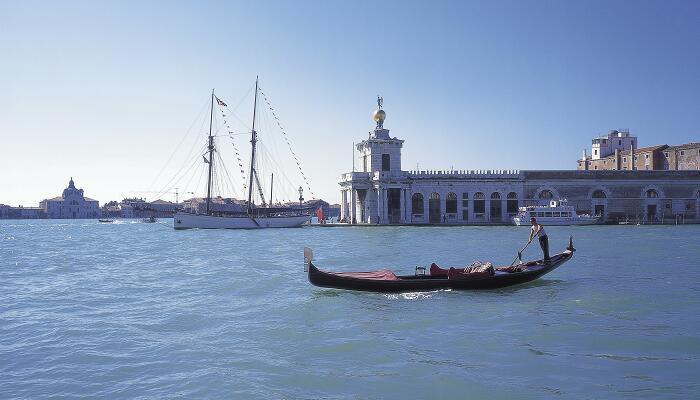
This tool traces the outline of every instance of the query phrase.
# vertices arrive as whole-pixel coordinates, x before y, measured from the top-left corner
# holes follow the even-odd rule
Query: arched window
[[[553,198],[554,197],[553,193],[549,190],[544,190],[539,193],[539,199],[546,199],[548,200]]]
[[[513,192],[511,192],[507,194],[507,210],[508,214],[517,214],[518,208],[518,204],[517,193]]]
[[[455,214],[457,213],[457,196],[455,193],[451,192],[447,194],[446,205],[446,213],[450,213]]]
[[[429,223],[437,223],[441,222],[441,212],[440,195],[434,191],[430,196],[429,201]]]
[[[474,194],[474,213],[477,214],[484,214],[485,212],[485,196],[482,192],[478,192]]]
[[[412,196],[412,214],[417,215],[422,215],[424,212],[424,198],[422,194],[420,193],[414,193]]]
[[[593,192],[592,197],[593,198],[597,198],[602,199],[607,197],[605,192],[602,190],[597,190]]]
[[[646,197],[649,198],[658,198],[658,194],[656,190],[652,189],[648,189],[646,192]]]
[[[500,193],[496,192],[493,192],[490,197],[491,201],[490,202],[490,215],[492,219],[497,219],[501,217],[501,203],[500,199],[501,199]]]

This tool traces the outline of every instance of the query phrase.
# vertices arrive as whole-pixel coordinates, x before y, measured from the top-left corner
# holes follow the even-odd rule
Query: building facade
[[[451,224],[468,225],[491,224],[510,224],[519,207],[527,205],[547,205],[550,199],[566,199],[581,213],[601,215],[604,222],[632,220],[649,223],[680,221],[684,223],[700,222],[700,170],[690,171],[630,169],[572,171],[512,171],[498,170],[402,171],[401,166],[401,151],[404,141],[389,135],[389,130],[382,126],[387,114],[381,109],[381,100],[374,114],[376,126],[367,139],[358,144],[360,171],[343,174],[341,178],[341,220],[357,224]],[[637,156],[637,162],[645,164],[649,153],[653,163],[663,161],[652,157],[668,148],[661,148],[637,153],[631,152],[630,162]],[[610,145],[604,148],[619,156],[620,162],[626,157],[620,147]],[[630,144],[637,139],[627,133],[620,140]]]
[[[147,201],[145,199],[137,198],[124,198],[119,204],[119,208],[122,218],[146,218],[150,217],[165,218],[171,218],[177,210],[180,209],[180,205],[172,202],[163,200]]]
[[[68,187],[63,192],[61,196],[50,199],[43,200],[40,205],[47,218],[66,219],[73,219],[96,218],[100,217],[99,201],[85,197],[83,189],[77,189],[71,177]]]
[[[591,155],[584,153],[581,159],[577,161],[577,170],[700,170],[700,143],[689,143],[676,146],[670,146],[665,144],[641,148],[637,148],[637,138],[630,135],[628,130],[614,130],[609,132],[607,136],[597,137],[592,140]]]

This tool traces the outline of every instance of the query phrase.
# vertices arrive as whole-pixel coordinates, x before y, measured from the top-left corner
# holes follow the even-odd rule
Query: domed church
[[[85,197],[83,189],[77,189],[71,176],[68,186],[63,192],[61,196],[50,199],[43,200],[40,204],[45,213],[47,218],[66,219],[76,219],[97,218],[100,216],[99,205],[99,201]]]

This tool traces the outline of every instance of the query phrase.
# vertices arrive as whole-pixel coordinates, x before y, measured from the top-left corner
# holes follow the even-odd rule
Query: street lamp
[[[298,190],[299,194],[300,209],[303,209],[303,200],[304,202],[303,193],[303,188],[300,186]]]

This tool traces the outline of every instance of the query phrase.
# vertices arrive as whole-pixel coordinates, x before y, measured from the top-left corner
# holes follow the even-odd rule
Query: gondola
[[[575,251],[570,237],[569,245],[563,252],[553,255],[548,262],[541,260],[530,261],[516,266],[496,268],[491,276],[483,274],[462,274],[464,267],[445,269],[432,264],[428,275],[423,267],[417,267],[415,275],[396,275],[388,269],[368,272],[332,272],[320,270],[313,263],[313,252],[308,248],[304,248],[305,265],[310,283],[319,287],[378,292],[400,292],[423,291],[442,289],[469,290],[502,288],[532,281],[554,270],[572,258]]]

